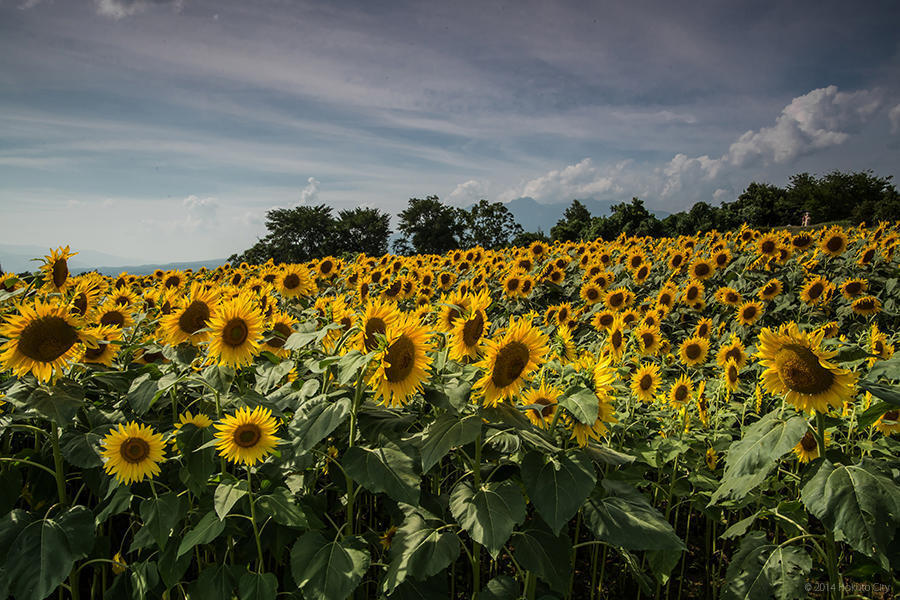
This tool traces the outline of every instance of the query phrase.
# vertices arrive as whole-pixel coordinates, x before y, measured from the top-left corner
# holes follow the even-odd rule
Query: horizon
[[[838,2],[696,4],[687,8],[659,2],[605,8],[582,2],[462,5],[258,3],[146,0],[0,0],[0,47],[7,59],[0,69],[0,200],[6,245],[48,246],[143,259],[134,265],[213,260],[244,250],[265,233],[264,216],[271,208],[325,204],[336,210],[370,205],[395,216],[411,197],[434,195],[457,206],[530,197],[542,204],[568,204],[574,199],[616,203],[639,197],[649,209],[676,213],[701,200],[714,205],[733,200],[754,180],[784,187],[792,173],[871,170],[879,177],[898,176],[900,147],[900,5],[875,1],[862,8]]]

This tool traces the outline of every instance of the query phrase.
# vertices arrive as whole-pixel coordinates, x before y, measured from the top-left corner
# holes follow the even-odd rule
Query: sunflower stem
[[[255,504],[255,500],[252,491],[252,486],[251,471],[249,467],[247,470],[248,495],[250,506],[252,530],[253,530],[258,557],[258,562],[257,571],[262,574],[264,562],[259,533],[256,521]]]
[[[480,571],[481,565],[481,544],[477,542],[473,541],[472,550],[472,566],[473,588],[472,598],[477,600],[480,590],[480,581],[481,575]],[[480,432],[475,441],[475,449],[473,465],[473,472],[475,491],[479,491],[481,484],[481,474],[480,470],[482,453],[482,437]]]
[[[353,447],[357,424],[357,414],[358,408],[364,393],[364,379],[365,369],[362,369],[357,379],[353,402],[351,407],[349,431],[348,448]],[[355,498],[354,481],[345,471],[345,475],[347,491],[346,514],[346,520],[350,535],[355,535]]]
[[[832,597],[839,600],[843,597],[842,589],[842,582],[838,570],[836,545],[833,531],[825,526],[826,544],[827,568],[832,591]],[[816,411],[815,415],[816,423],[816,436],[820,457],[825,458],[825,425],[824,414],[820,411]]]
[[[63,461],[59,441],[59,428],[55,420],[51,422],[51,433],[50,437],[52,445],[56,480],[58,496],[60,504],[64,507],[68,506],[69,501],[66,493],[65,484],[65,476],[63,468]]]

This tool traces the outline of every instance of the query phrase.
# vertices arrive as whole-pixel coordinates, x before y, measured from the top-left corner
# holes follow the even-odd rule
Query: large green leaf
[[[593,494],[584,505],[583,512],[588,526],[601,541],[630,550],[658,550],[679,551],[685,548],[681,539],[677,536],[669,522],[654,508],[646,497],[628,484],[607,479],[601,483],[607,494],[602,496],[598,493]]]
[[[476,491],[469,482],[459,482],[453,490],[450,499],[450,511],[463,529],[477,542],[481,544],[496,558],[517,524],[522,524],[526,515],[526,504],[518,487],[511,480],[500,482],[491,482],[484,484]]]
[[[266,362],[259,365],[256,370],[257,375],[256,379],[255,390],[261,394],[265,394],[268,392],[287,376],[287,375],[295,366],[294,362],[290,360],[285,360],[274,364]]]
[[[168,544],[164,550],[158,555],[157,568],[160,578],[162,579],[166,589],[170,589],[176,586],[186,572],[192,561],[193,557],[191,553],[186,553],[179,556],[177,544]]]
[[[895,406],[900,406],[900,388],[881,384],[871,383],[865,381],[861,381],[858,386],[864,390],[869,392],[884,401]]]
[[[592,425],[595,423],[599,413],[599,401],[596,395],[593,391],[586,388],[581,388],[568,391],[564,398],[559,401],[559,405],[566,409],[582,424]]]
[[[203,370],[201,377],[208,385],[221,394],[227,394],[235,377],[234,369],[228,366],[222,365],[211,365]]]
[[[41,600],[53,592],[67,577],[75,561],[86,556],[92,549],[94,542],[94,519],[92,513],[84,506],[75,506],[58,517],[34,521],[22,529],[11,546],[16,551],[8,553],[5,567],[10,580],[10,593],[19,600]]]
[[[460,552],[459,540],[455,533],[446,529],[438,530],[441,525],[439,521],[428,520],[411,506],[405,505],[406,518],[393,537],[390,550],[391,560],[383,581],[383,589],[386,594],[390,595],[398,585],[404,582],[409,576],[422,581],[442,571],[455,561]]]
[[[240,579],[238,588],[240,593],[238,595],[241,600],[275,600],[277,595],[278,581],[275,575],[271,573],[261,573],[247,572]]]
[[[307,599],[342,600],[348,597],[358,585],[370,564],[370,556],[363,539],[346,535],[342,540],[329,541],[316,530],[305,534],[296,541],[291,552],[291,573]]]
[[[779,417],[778,411],[772,411],[744,431],[742,438],[731,445],[726,456],[726,466],[720,486],[712,496],[710,504],[729,497],[740,499],[765,480],[778,461],[799,442],[808,429],[806,419],[797,415],[786,419]]]
[[[423,473],[427,472],[445,456],[452,448],[462,446],[474,441],[481,431],[481,415],[474,414],[461,418],[457,415],[445,414],[439,417],[424,431],[421,452]]]
[[[137,415],[143,415],[148,411],[159,396],[163,393],[159,388],[159,382],[153,378],[149,372],[132,381],[127,396],[128,403]]]
[[[209,543],[216,539],[224,530],[225,525],[219,518],[215,511],[210,511],[201,518],[197,525],[185,534],[179,546],[177,557],[181,556],[192,549],[197,545]]]
[[[575,515],[593,489],[596,483],[596,475],[593,464],[581,451],[556,458],[534,451],[526,455],[521,466],[521,472],[526,491],[533,505],[555,534]]]
[[[255,501],[257,506],[263,514],[271,516],[274,521],[285,526],[295,528],[308,528],[309,525],[305,513],[297,504],[291,492],[286,487],[277,487],[272,493],[259,496]]]
[[[183,517],[183,507],[180,499],[173,491],[154,498],[149,498],[143,501],[140,506],[140,513],[145,528],[156,542],[160,549],[165,548],[174,528]]]
[[[64,383],[60,383],[50,388],[39,387],[35,389],[28,398],[28,405],[61,426],[68,424],[74,417],[83,404],[84,392],[78,385]]]
[[[101,466],[103,462],[98,447],[101,439],[101,435],[91,432],[86,432],[67,430],[60,435],[60,449],[66,461],[75,466],[83,469],[87,469]]]
[[[176,437],[176,442],[183,456],[184,468],[180,474],[182,482],[198,497],[202,496],[206,490],[210,476],[216,471],[217,467],[213,448],[209,446],[213,439],[213,434],[210,427],[201,428],[189,423],[181,427]]]
[[[525,569],[533,572],[543,579],[556,591],[563,592],[568,588],[569,579],[572,568],[570,563],[571,543],[565,534],[555,535],[545,527],[534,526],[513,534],[514,556],[518,563]]]
[[[298,451],[308,451],[338,427],[350,415],[351,401],[346,397],[341,397],[334,401],[328,400],[324,395],[306,401],[298,407],[289,427],[292,443]]]
[[[751,532],[742,539],[740,547],[729,565],[726,576],[726,585],[722,595],[722,600],[766,600],[773,598],[784,600],[807,597],[805,586],[807,582],[806,577],[812,567],[811,559],[803,548],[792,546],[783,547],[767,542],[764,532]]]
[[[214,509],[220,520],[224,520],[237,501],[238,501],[248,493],[248,486],[246,480],[237,480],[229,479],[219,484],[214,493]]]
[[[816,473],[802,489],[801,497],[807,509],[827,527],[834,530],[837,539],[846,541],[856,550],[879,561],[883,569],[889,569],[888,550],[900,522],[900,486],[878,471],[874,463],[866,461],[857,465],[836,465],[825,459]]]
[[[353,446],[344,453],[341,463],[347,475],[367,489],[375,493],[385,493],[395,500],[412,504],[418,504],[420,492],[420,477],[415,471],[414,458],[392,445],[388,445],[377,448],[367,448],[359,446]]]

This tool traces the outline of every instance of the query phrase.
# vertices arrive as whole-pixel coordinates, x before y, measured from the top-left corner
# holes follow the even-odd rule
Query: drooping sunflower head
[[[717,363],[724,368],[724,367],[729,360],[734,360],[739,370],[745,366],[747,358],[744,345],[737,335],[732,335],[729,343],[722,346],[717,353]]]
[[[808,412],[813,410],[825,413],[831,407],[840,407],[855,391],[855,374],[829,363],[837,351],[826,351],[821,348],[822,332],[809,335],[800,331],[796,323],[791,322],[775,331],[765,328],[760,332],[757,355],[765,368],[762,377],[765,390],[774,395],[785,395],[785,399],[799,409]]]
[[[368,383],[374,389],[376,399],[386,406],[397,407],[405,405],[411,396],[420,390],[427,377],[432,358],[427,354],[433,347],[428,330],[413,316],[402,313],[385,331],[386,342],[374,359],[375,369]]]
[[[728,391],[733,392],[739,387],[739,378],[740,370],[735,360],[729,359],[724,367],[723,378]]]
[[[526,415],[535,426],[542,428],[547,428],[553,421],[558,405],[558,401],[562,394],[561,390],[542,382],[539,388],[533,388],[528,390],[523,393],[521,403],[525,406],[531,406],[526,411]]]
[[[85,363],[103,364],[108,367],[112,366],[112,362],[118,354],[119,350],[121,346],[117,343],[122,339],[122,330],[116,327],[110,326],[95,326],[84,330],[97,342],[91,346],[85,345],[78,362]]]
[[[270,352],[275,355],[282,358],[287,356],[291,353],[284,347],[285,343],[290,336],[294,331],[293,327],[298,322],[294,317],[286,313],[275,310],[270,317],[268,328],[264,335],[261,350]]]
[[[484,338],[490,328],[491,324],[486,315],[484,302],[476,302],[465,317],[456,319],[450,333],[450,358],[462,362],[477,360],[481,354]],[[490,299],[485,296],[489,304]]]
[[[378,336],[386,334],[387,329],[399,316],[399,312],[394,304],[380,301],[374,300],[368,302],[359,323],[360,330],[355,339],[355,347],[366,354],[373,351],[379,346]]]
[[[783,287],[781,281],[777,279],[771,279],[759,289],[758,296],[761,300],[769,301],[781,294]]]
[[[221,365],[237,367],[251,364],[254,357],[259,353],[264,329],[264,320],[253,299],[249,294],[243,293],[219,304],[209,320],[210,331],[208,352],[210,359]]]
[[[190,424],[201,429],[211,426],[213,422],[210,417],[202,413],[199,413],[195,415],[190,412],[192,411],[187,411],[179,416],[179,423],[175,423],[175,428],[179,429],[185,425]]]
[[[868,282],[866,279],[852,278],[843,282],[840,287],[841,294],[848,300],[855,298],[866,292],[868,289]]]
[[[276,436],[277,424],[269,409],[258,406],[252,410],[246,407],[238,409],[234,414],[226,417],[219,423],[215,425],[217,431],[215,435],[217,440],[216,447],[221,455],[228,461],[251,466],[264,460],[281,440]]]
[[[801,292],[801,300],[811,306],[824,303],[829,299],[834,288],[833,284],[823,277],[814,277],[806,283]]]
[[[96,342],[88,332],[82,329],[82,321],[68,312],[67,307],[56,301],[44,302],[39,299],[32,304],[20,304],[18,315],[7,316],[7,322],[0,327],[0,335],[9,339],[0,348],[0,365],[5,370],[10,370],[19,378],[31,372],[40,382],[47,382],[59,376],[64,368],[78,356],[80,343],[95,347]]]
[[[523,387],[532,373],[544,362],[549,351],[549,338],[525,319],[513,320],[499,339],[487,340],[483,358],[478,364],[484,375],[475,383],[475,388],[482,393],[485,405],[496,406],[499,402],[514,397]]]
[[[160,473],[159,463],[163,461],[165,444],[161,435],[148,426],[133,421],[112,429],[102,442],[103,447],[102,456],[105,462],[104,469],[107,473],[115,476],[117,480],[127,485],[141,481],[146,477],[152,477]]]
[[[851,307],[854,313],[863,316],[870,316],[878,313],[881,309],[881,303],[879,299],[874,296],[863,296],[853,300]]]
[[[793,449],[794,454],[796,455],[800,463],[807,463],[819,457],[819,450],[817,438],[812,431],[807,431],[801,439]],[[829,437],[826,431],[826,445]]]
[[[643,355],[655,355],[660,349],[662,338],[660,330],[658,325],[650,325],[645,322],[634,329],[633,334],[638,344],[639,351]]]
[[[71,253],[69,245],[55,249],[51,249],[51,254],[44,257],[44,263],[41,268],[44,278],[44,284],[43,289],[49,292],[61,293],[67,289],[71,283],[71,279],[69,274],[68,259],[79,253]]]

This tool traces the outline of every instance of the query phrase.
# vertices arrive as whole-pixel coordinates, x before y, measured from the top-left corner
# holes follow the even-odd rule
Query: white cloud
[[[895,134],[900,132],[900,104],[898,104],[890,110],[888,114],[891,124],[891,133]]]
[[[595,167],[591,158],[585,158],[576,164],[568,166],[561,170],[552,170],[545,175],[526,182],[520,188],[508,190],[499,196],[501,201],[507,201],[520,197],[526,196],[534,198],[537,202],[558,202],[573,198],[581,198],[596,197],[611,193],[621,193],[622,187],[615,182],[616,174],[622,170],[626,163],[621,163],[611,170],[602,173]]]
[[[488,185],[484,182],[472,179],[456,186],[449,196],[449,201],[453,204],[460,206],[468,206],[487,196]]]
[[[171,4],[178,13],[183,7],[183,0],[95,0],[95,5],[97,13],[103,16],[115,19],[120,19],[137,14],[146,10],[149,6],[156,5],[166,5]]]
[[[311,204],[318,201],[319,189],[320,183],[315,177],[309,177],[307,180],[307,184],[301,192],[299,203],[302,205]]]
[[[814,151],[843,143],[881,107],[881,95],[877,90],[848,93],[838,91],[837,87],[833,85],[825,88],[820,88],[793,99],[791,103],[783,109],[774,126],[744,133],[731,146],[723,158],[733,165],[740,167],[749,166],[761,161],[765,164],[790,162],[797,157]]]

